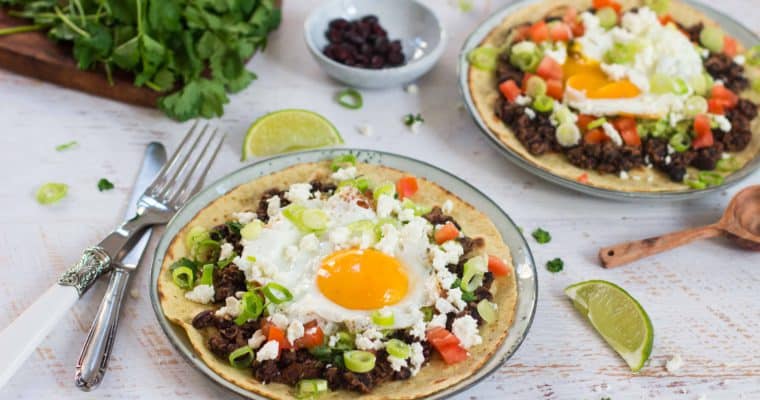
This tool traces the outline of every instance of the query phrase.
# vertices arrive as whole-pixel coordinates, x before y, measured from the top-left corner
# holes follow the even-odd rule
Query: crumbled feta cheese
[[[274,197],[270,197],[267,201],[267,213],[269,217],[273,217],[274,216],[279,212],[281,203],[280,198],[279,196],[272,196]]]
[[[667,361],[665,366],[667,371],[671,373],[674,373],[680,369],[683,365],[683,361],[680,355],[681,354],[675,354],[671,359]]]
[[[253,212],[236,212],[231,215],[238,221],[238,222],[244,225],[249,223],[256,219],[257,219],[257,214]]]
[[[368,124],[359,124],[356,128],[356,129],[359,133],[360,134],[364,136],[372,136],[372,125]]]
[[[433,247],[431,249],[432,262],[434,269],[439,270],[444,269],[449,264],[457,264],[460,258],[464,253],[463,247],[456,240],[451,240],[443,243],[441,246]]]
[[[732,157],[731,154],[724,152],[721,155],[721,159],[728,159]]]
[[[289,245],[285,247],[284,251],[284,255],[286,260],[291,263],[294,262],[298,254],[298,247],[294,245]]]
[[[376,212],[379,218],[386,218],[390,216],[394,212],[398,212],[400,209],[400,202],[391,196],[387,195],[381,195],[377,201]]]
[[[650,183],[652,183],[654,181],[654,177],[651,175],[650,174],[647,178],[647,182]]]
[[[712,117],[718,125],[718,126],[721,131],[728,132],[732,129],[732,125],[730,121],[723,115],[716,115]]]
[[[415,342],[410,345],[411,349],[411,355],[409,359],[410,364],[411,368],[411,372],[413,376],[417,374],[425,360],[424,354],[424,350],[422,346],[419,342]]]
[[[231,256],[233,255],[234,246],[232,244],[225,242],[220,246],[219,260],[225,260]]]
[[[669,123],[671,127],[675,128],[680,121],[684,119],[684,115],[680,113],[676,112],[671,112],[668,116]]]
[[[202,304],[208,304],[213,300],[215,292],[212,285],[197,285],[193,290],[189,291],[184,294],[185,298],[191,301]]]
[[[525,107],[524,112],[530,120],[534,119],[536,116],[536,114],[534,110],[530,108],[526,108]]]
[[[740,55],[735,56],[733,60],[736,64],[740,65],[740,66],[745,64],[746,60],[746,57],[742,54],[738,54]]]
[[[340,226],[331,230],[328,235],[330,241],[334,246],[338,247],[342,247],[346,245],[348,241],[351,234],[350,229],[344,226]]]
[[[263,334],[262,330],[258,329],[260,330],[255,331],[253,335],[248,341],[248,346],[252,348],[251,349],[255,350],[259,348],[266,340],[266,336]]]
[[[293,320],[288,326],[286,333],[287,335],[287,340],[291,343],[295,343],[296,340],[304,336],[305,331],[304,326],[301,322],[297,320]]]
[[[665,164],[668,165],[670,164],[672,160],[670,155],[667,155],[665,158]]]
[[[132,298],[136,299],[140,297],[140,293],[138,289],[134,288],[130,290],[129,294]]]
[[[276,326],[282,329],[287,329],[289,322],[288,317],[281,313],[274,313],[274,314],[270,316],[269,321],[275,325]]]
[[[301,251],[316,251],[319,246],[319,240],[314,233],[311,233],[306,235],[300,240],[299,247]]]
[[[462,298],[462,291],[460,288],[448,289],[447,299],[456,309],[461,311],[465,308],[467,304]]]
[[[399,239],[399,232],[393,224],[387,223],[381,226],[381,232],[382,236],[381,240],[376,243],[374,247],[382,252],[391,256],[394,256],[398,247]]]
[[[417,94],[419,90],[418,85],[414,84],[410,84],[405,87],[405,91],[410,94]]]
[[[312,186],[308,183],[297,183],[290,186],[289,190],[285,194],[285,198],[289,200],[294,203],[307,201],[311,196],[311,192]]]
[[[256,354],[256,361],[262,362],[268,360],[273,360],[277,358],[279,353],[279,343],[275,340],[270,340],[260,348]]]
[[[482,343],[482,339],[478,331],[477,321],[469,315],[465,315],[465,316],[455,319],[452,325],[452,332],[460,341],[460,346],[468,350],[471,347]]]
[[[358,350],[378,350],[383,349],[384,345],[382,341],[384,335],[372,326],[363,332],[356,335],[355,340],[355,344]]]
[[[710,51],[705,48],[700,48],[699,51],[700,56],[705,59],[709,57]]]
[[[627,180],[629,179],[629,175],[626,171],[622,170],[621,170],[619,174],[619,178],[623,180]]]
[[[412,326],[409,332],[410,336],[411,336],[418,339],[423,340],[426,338],[426,334],[425,324],[423,320],[419,318]]]
[[[412,133],[418,133],[421,125],[422,125],[422,121],[416,120],[409,125],[409,127]]]
[[[437,314],[433,316],[433,318],[427,324],[427,329],[430,329],[436,327],[441,327],[445,328],[446,327],[447,317],[445,314]]]
[[[337,334],[333,334],[335,335],[331,335],[328,340],[328,346],[332,348],[333,347],[335,347],[338,343],[340,339],[339,335]]]
[[[239,300],[233,296],[230,296],[225,299],[225,306],[218,309],[215,313],[216,316],[221,317],[228,316],[232,317],[236,317],[240,314],[241,310],[241,305]]]
[[[403,368],[407,366],[407,362],[406,359],[399,358],[391,355],[390,354],[387,358],[390,364],[392,369],[395,371],[399,371]]]
[[[604,132],[616,146],[621,146],[623,143],[622,139],[619,133],[614,127],[613,125],[606,121],[602,126]]]
[[[339,169],[331,175],[331,178],[336,180],[341,181],[352,179],[356,177],[357,173],[357,168],[354,166],[350,166]]]
[[[515,103],[518,105],[525,106],[531,103],[533,101],[532,100],[529,96],[519,95],[515,98]]]
[[[414,210],[410,208],[406,208],[401,210],[398,214],[398,219],[403,222],[408,222],[415,218]]]
[[[667,154],[672,154],[676,152],[676,150],[669,144],[667,144],[666,147]]]
[[[454,206],[453,202],[449,199],[448,199],[446,200],[445,200],[441,207],[442,211],[444,214],[448,214],[451,213],[454,207]]]
[[[450,313],[455,312],[457,311],[455,307],[451,304],[451,302],[446,299],[442,298],[438,297],[440,298],[437,298],[435,304],[435,308],[442,314],[446,314]]]

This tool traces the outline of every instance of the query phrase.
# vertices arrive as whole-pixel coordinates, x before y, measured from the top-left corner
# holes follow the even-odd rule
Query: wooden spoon
[[[626,242],[600,249],[599,254],[600,261],[605,268],[612,268],[680,246],[698,239],[703,239],[725,234],[739,245],[750,250],[760,251],[760,185],[755,185],[746,188],[737,193],[732,199],[720,220],[713,224],[635,241]]]

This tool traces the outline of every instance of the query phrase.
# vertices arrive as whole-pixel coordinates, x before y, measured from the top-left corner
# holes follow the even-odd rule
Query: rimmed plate
[[[760,167],[760,157],[756,157],[739,170],[726,177],[723,184],[699,190],[651,192],[631,192],[611,190],[582,184],[574,180],[559,176],[530,162],[515,152],[499,140],[496,135],[492,133],[476,109],[468,87],[468,74],[469,64],[467,60],[467,54],[481,43],[492,29],[497,27],[506,16],[524,7],[544,1],[545,0],[523,0],[509,5],[496,12],[480,24],[470,35],[466,40],[460,52],[458,63],[458,76],[460,91],[468,111],[482,132],[497,149],[509,160],[529,172],[558,185],[595,196],[620,200],[684,200],[699,197],[722,190],[737,183]],[[723,30],[734,37],[747,48],[758,43],[760,39],[757,35],[729,16],[702,4],[687,0],[681,0],[702,12],[720,25]]]
[[[171,241],[186,224],[201,210],[212,201],[239,185],[299,163],[312,162],[331,159],[340,154],[352,153],[362,162],[382,165],[409,172],[432,181],[451,191],[488,216],[497,228],[511,251],[517,279],[517,301],[514,321],[509,333],[499,348],[480,370],[461,382],[432,396],[433,399],[444,398],[469,388],[496,370],[513,355],[527,334],[535,314],[537,298],[537,276],[533,258],[526,241],[513,221],[496,203],[470,184],[435,166],[400,155],[363,149],[326,149],[287,154],[264,160],[238,170],[218,180],[193,197],[169,222],[156,250],[151,269],[149,292],[154,312],[162,329],[175,348],[197,369],[219,385],[248,398],[259,399],[263,397],[247,391],[225,380],[212,370],[195,354],[184,330],[170,323],[164,315],[158,297],[157,282],[166,251]]]

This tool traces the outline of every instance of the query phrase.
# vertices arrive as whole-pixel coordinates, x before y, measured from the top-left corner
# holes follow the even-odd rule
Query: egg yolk
[[[587,98],[596,99],[631,98],[636,97],[640,94],[639,88],[626,79],[616,81],[609,79],[600,66],[598,62],[577,57],[569,57],[563,66],[563,74],[566,78],[567,85],[579,91],[585,91]]]
[[[405,296],[408,290],[409,280],[406,267],[397,259],[377,250],[352,248],[335,252],[323,259],[321,266],[317,273],[317,286],[323,295],[335,303],[348,309],[363,310],[377,309],[397,303]]]

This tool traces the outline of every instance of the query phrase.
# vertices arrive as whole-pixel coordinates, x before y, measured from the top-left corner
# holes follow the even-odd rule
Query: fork
[[[220,150],[224,137],[216,128],[208,135],[209,127],[207,123],[198,133],[198,122],[195,122],[182,140],[178,148],[169,161],[159,172],[156,178],[138,200],[136,215],[125,221],[97,245],[86,249],[78,262],[63,273],[59,280],[8,326],[0,334],[0,388],[9,380],[25,360],[51,331],[64,315],[101,275],[110,270],[112,261],[119,262],[141,237],[141,233],[148,227],[166,223],[191,196],[201,188],[210,166]],[[118,317],[118,307],[100,307],[110,310],[108,314],[99,316],[106,320],[108,329],[98,330],[97,335],[112,336],[102,341],[104,349],[109,350]],[[129,273],[122,273],[120,279],[111,279],[110,285],[115,285],[106,292],[111,298],[103,301],[115,306],[123,297]]]

